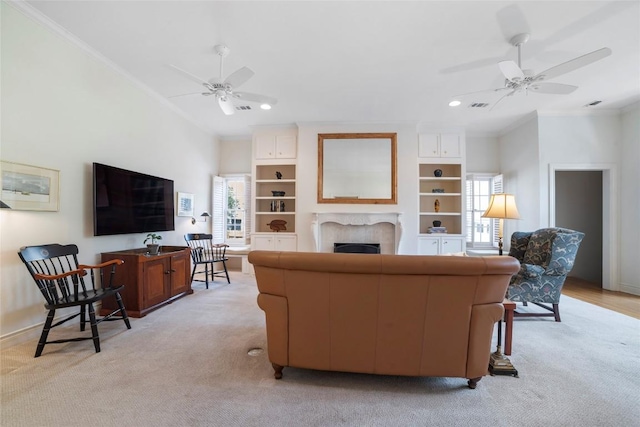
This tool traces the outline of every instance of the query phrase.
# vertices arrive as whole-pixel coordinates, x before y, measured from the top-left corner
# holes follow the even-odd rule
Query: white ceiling
[[[171,103],[210,132],[229,139],[250,135],[252,126],[316,122],[338,122],[353,123],[392,122],[415,123],[421,126],[464,126],[470,134],[497,134],[533,111],[565,111],[571,114],[588,109],[583,105],[599,99],[602,103],[590,110],[620,109],[640,99],[640,2],[527,1],[523,2],[473,1],[375,1],[326,2],[322,1],[249,2],[241,1],[27,1],[32,6]],[[446,106],[454,95],[501,87],[505,83],[496,63],[504,59],[517,61],[517,49],[508,42],[514,34],[530,31],[531,39],[523,48],[522,66],[537,72],[603,47],[612,48],[613,55],[552,80],[580,87],[571,95],[518,94],[501,102],[492,110],[467,107],[472,102],[493,103],[502,95],[488,92],[464,98],[464,104],[456,108]],[[279,103],[270,111],[255,109],[225,117],[214,98],[197,95],[174,98],[170,96],[200,91],[199,86],[165,65],[172,64],[206,79],[219,75],[219,59],[212,46],[225,43],[232,51],[223,64],[225,76],[245,65],[256,73],[240,90],[277,97]]]

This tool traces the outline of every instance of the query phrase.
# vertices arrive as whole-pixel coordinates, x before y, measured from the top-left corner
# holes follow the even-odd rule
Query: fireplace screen
[[[334,253],[359,253],[380,254],[380,243],[334,243]]]

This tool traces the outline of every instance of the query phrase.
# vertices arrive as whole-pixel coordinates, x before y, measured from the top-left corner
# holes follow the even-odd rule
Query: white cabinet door
[[[440,134],[440,157],[455,157],[453,158],[461,157],[460,142],[460,138],[459,134]]]
[[[418,239],[418,255],[441,255],[451,253],[464,252],[465,238],[460,236],[420,236]]]
[[[438,134],[419,134],[419,157],[439,157],[440,155],[438,140]]]
[[[440,250],[440,237],[419,237],[418,244],[418,255],[438,255]]]
[[[260,135],[256,137],[256,159],[295,159],[297,154],[296,135]]]
[[[275,154],[276,158],[283,159],[295,159],[297,155],[297,151],[296,136],[292,135],[276,135],[275,148],[276,146]]]
[[[460,158],[462,155],[460,134],[454,133],[441,134],[436,133],[432,134],[419,134],[419,151],[418,156],[424,158]]]
[[[280,251],[297,251],[297,237],[294,235],[277,235],[274,237],[275,241],[275,250]]]
[[[271,159],[275,158],[276,148],[276,143],[275,136],[269,135],[262,135],[256,137],[256,159]]]
[[[275,244],[274,237],[270,235],[253,235],[252,240],[254,250],[274,250]]]
[[[455,253],[463,252],[464,241],[462,237],[442,237],[441,239],[440,254]]]
[[[297,251],[297,236],[288,233],[284,234],[272,233],[274,234],[254,235],[252,236],[253,248],[255,250],[284,251]]]

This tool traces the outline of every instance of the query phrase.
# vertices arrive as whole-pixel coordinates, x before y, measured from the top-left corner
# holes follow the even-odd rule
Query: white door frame
[[[603,246],[602,251],[602,289],[614,291],[619,291],[618,274],[618,251],[619,243],[618,224],[619,218],[617,196],[618,192],[617,185],[617,169],[615,164],[607,163],[578,163],[566,164],[549,164],[549,223],[551,227],[555,226],[556,209],[555,202],[556,189],[555,180],[555,172],[560,171],[602,171],[602,193],[603,207],[602,216],[603,220],[602,229]]]

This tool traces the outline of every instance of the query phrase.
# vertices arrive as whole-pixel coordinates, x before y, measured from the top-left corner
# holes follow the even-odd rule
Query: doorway
[[[589,282],[602,284],[602,171],[555,171],[555,184],[556,188],[555,195],[555,226],[567,228],[583,232],[585,236],[580,246],[577,258],[570,275]]]
[[[585,237],[580,247],[571,276],[602,285],[603,289],[616,290],[617,279],[615,266],[617,262],[617,215],[614,197],[616,193],[615,170],[612,164],[585,164],[555,165],[551,164],[549,172],[549,203],[549,226],[565,227],[585,232]]]

